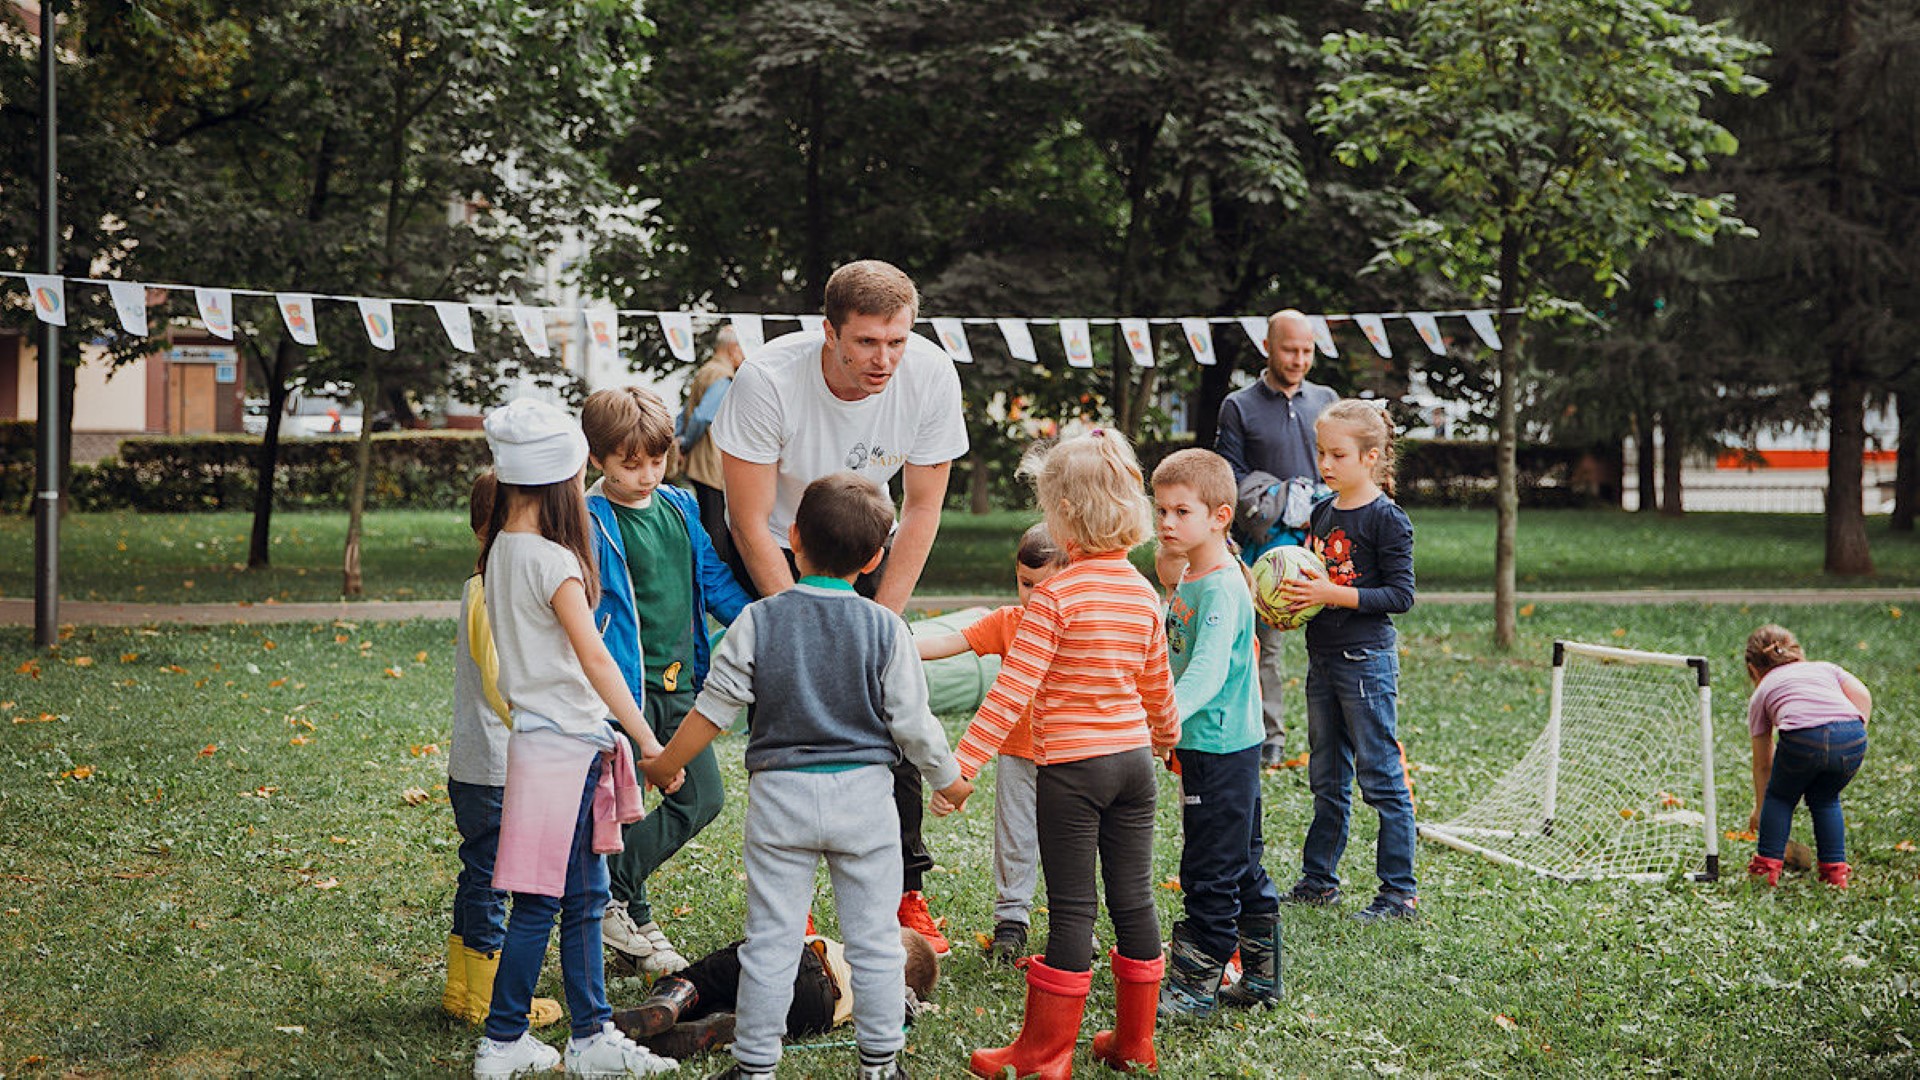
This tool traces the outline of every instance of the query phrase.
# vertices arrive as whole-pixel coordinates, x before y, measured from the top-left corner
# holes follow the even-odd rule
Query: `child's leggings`
[[[1804,798],[1812,820],[1818,861],[1825,863],[1846,862],[1845,831],[1840,795],[1862,764],[1867,748],[1866,724],[1856,718],[1810,728],[1784,730],[1779,733],[1769,780],[1762,802],[1757,852],[1763,857],[1782,858],[1789,834],[1793,809]]]
[[[1151,890],[1156,785],[1153,755],[1145,748],[1066,763],[1042,765],[1037,770],[1037,817],[1047,825],[1040,833],[1040,855],[1046,879],[1050,922],[1045,962],[1049,967],[1068,972],[1089,971],[1092,958],[1091,934],[1099,898],[1095,879],[1096,857],[1119,954],[1135,960],[1153,960],[1161,955],[1160,935]]]

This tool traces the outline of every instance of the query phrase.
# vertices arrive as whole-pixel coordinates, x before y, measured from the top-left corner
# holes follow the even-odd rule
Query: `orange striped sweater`
[[[996,752],[1031,702],[1033,760],[1039,765],[1063,763],[1150,746],[1161,753],[1178,743],[1181,728],[1173,694],[1162,611],[1155,591],[1121,552],[1078,559],[1034,590],[997,678],[956,750],[964,775],[971,780]]]

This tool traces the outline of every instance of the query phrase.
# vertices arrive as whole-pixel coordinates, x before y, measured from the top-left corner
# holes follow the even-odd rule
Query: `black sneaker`
[[[1391,920],[1410,920],[1418,918],[1417,897],[1386,894],[1378,894],[1363,911],[1354,913],[1353,918],[1364,923],[1373,923]]]
[[[1277,769],[1283,767],[1287,759],[1284,743],[1276,741],[1270,741],[1262,744],[1260,757],[1262,767],[1268,769]]]
[[[1317,886],[1303,880],[1297,883],[1286,893],[1280,897],[1280,901],[1285,904],[1308,906],[1329,906],[1338,903],[1340,896],[1338,886]]]
[[[992,939],[985,951],[989,962],[1012,965],[1026,954],[1028,931],[1025,925],[1009,920],[1001,920],[996,925]]]

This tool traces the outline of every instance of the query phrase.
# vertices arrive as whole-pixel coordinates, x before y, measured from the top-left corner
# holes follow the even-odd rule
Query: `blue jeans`
[[[1179,865],[1187,927],[1200,947],[1213,959],[1227,961],[1239,944],[1238,920],[1244,916],[1273,914],[1279,909],[1278,895],[1262,864],[1263,852],[1260,744],[1233,753],[1217,754],[1188,750],[1178,751],[1183,799],[1183,844]]]
[[[1779,731],[1771,773],[1762,801],[1757,853],[1765,858],[1783,858],[1795,806],[1804,798],[1812,819],[1818,862],[1826,863],[1846,862],[1844,817],[1839,797],[1864,760],[1868,742],[1865,723],[1849,719],[1812,728]]]
[[[605,857],[592,852],[592,797],[601,769],[602,759],[596,754],[586,776],[571,844],[564,895],[558,898],[515,891],[485,1033],[497,1041],[513,1041],[528,1030],[531,1001],[557,915],[561,924],[561,969],[573,1036],[584,1038],[599,1032],[612,1015],[605,993],[601,921],[610,893]]]
[[[504,787],[474,784],[448,779],[448,791],[456,827],[462,841],[459,850],[462,867],[458,877],[452,911],[452,932],[467,948],[490,954],[500,948],[505,933],[507,893],[491,888],[497,854]]]
[[[1364,800],[1380,815],[1376,865],[1381,894],[1405,899],[1416,894],[1413,860],[1416,834],[1413,810],[1396,738],[1398,650],[1392,643],[1380,649],[1309,650],[1309,668],[1305,688],[1310,756],[1309,776],[1315,809],[1303,848],[1303,879],[1309,885],[1328,889],[1340,884],[1336,871],[1347,842],[1350,824],[1350,786],[1357,777]]]

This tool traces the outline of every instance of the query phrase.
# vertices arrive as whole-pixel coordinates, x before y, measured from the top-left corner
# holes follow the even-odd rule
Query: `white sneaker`
[[[689,966],[689,961],[683,958],[655,921],[650,921],[637,927],[647,943],[648,954],[640,959],[643,971],[661,974],[674,974]]]
[[[615,901],[608,905],[603,916],[602,931],[604,945],[627,958],[643,974],[671,974],[688,967],[688,962],[674,947],[655,921],[637,925],[623,902]]]
[[[529,1031],[512,1042],[503,1043],[484,1036],[480,1041],[475,1053],[473,1076],[478,1080],[501,1080],[533,1073],[554,1071],[561,1063],[561,1052],[537,1039]]]
[[[646,1077],[675,1070],[677,1063],[672,1059],[664,1058],[633,1042],[609,1020],[600,1032],[584,1040],[577,1038],[570,1039],[565,1054],[565,1070],[569,1077],[612,1078]]]

